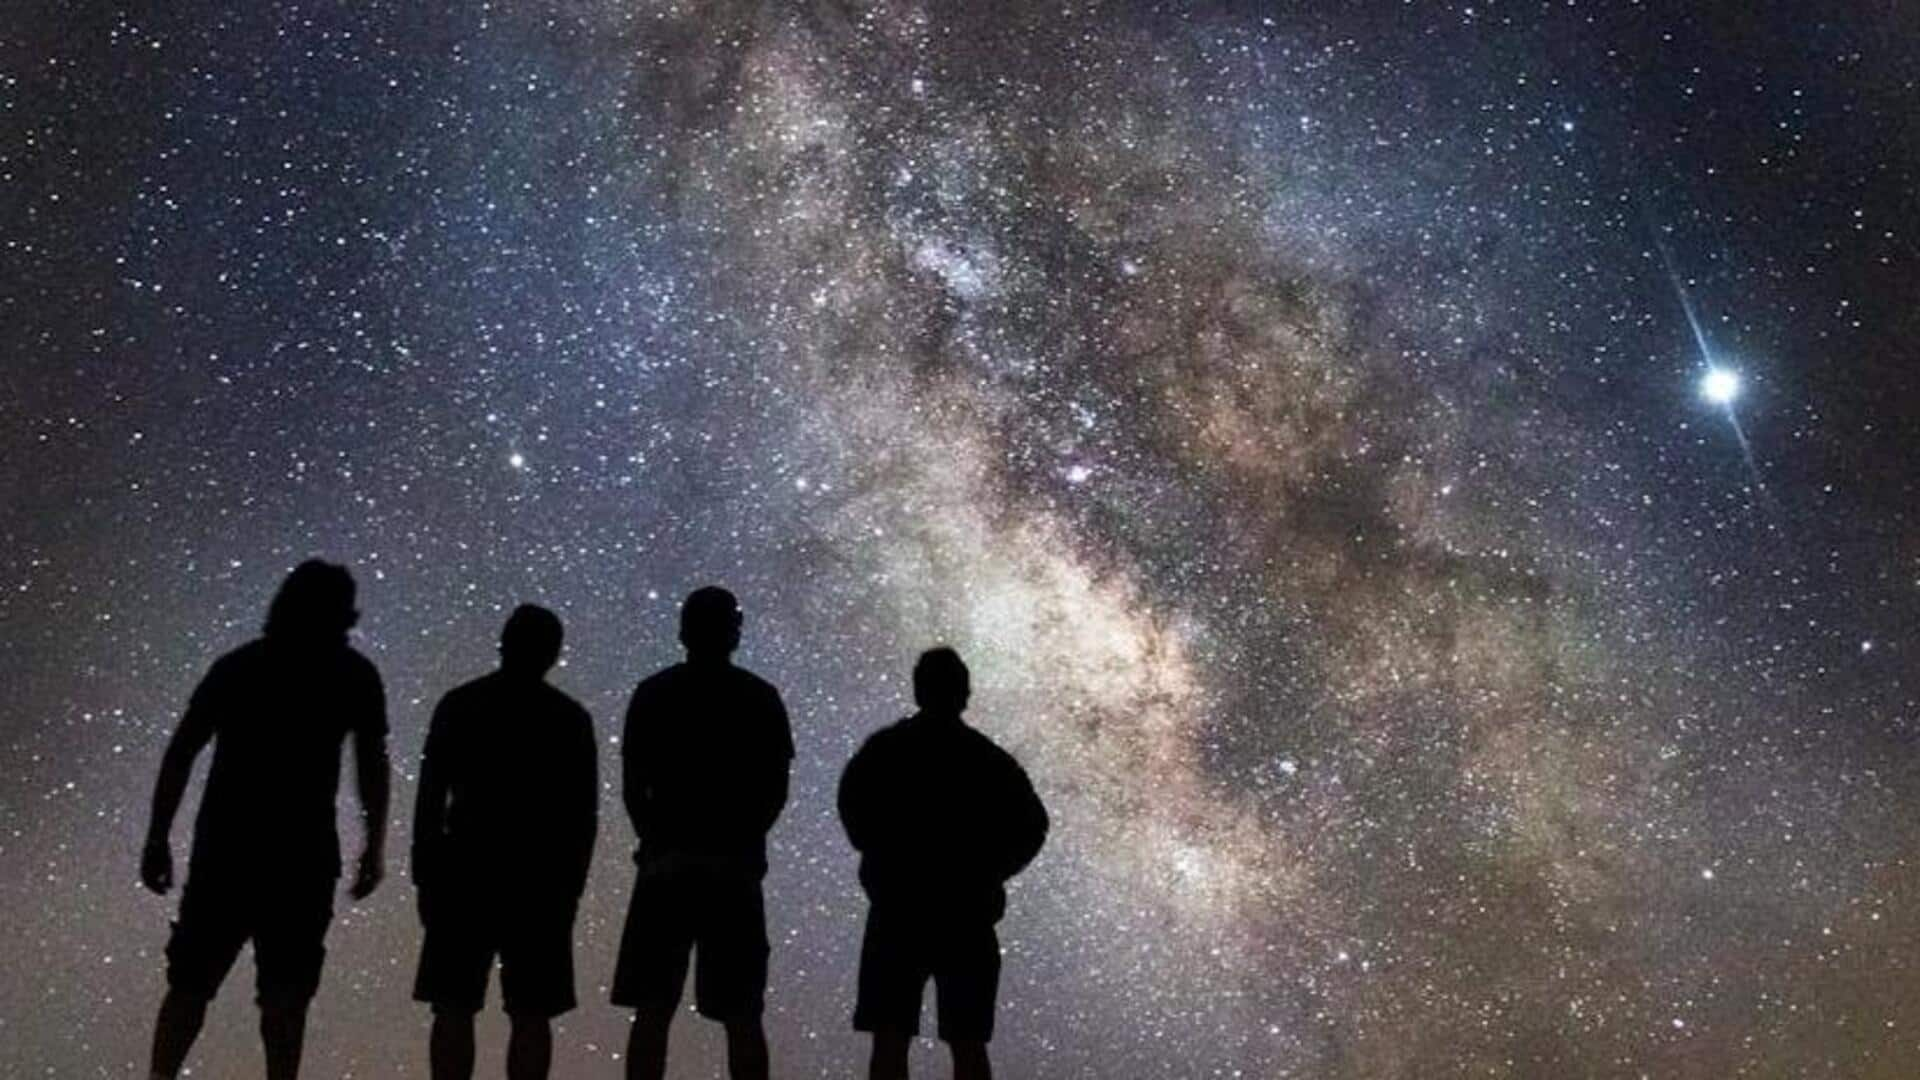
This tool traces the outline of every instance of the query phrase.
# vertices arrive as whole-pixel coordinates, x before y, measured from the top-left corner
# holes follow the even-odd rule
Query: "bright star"
[[[1741,389],[1741,379],[1737,373],[1724,368],[1715,367],[1709,369],[1701,379],[1700,390],[1703,397],[1715,404],[1725,405],[1731,403],[1738,395]]]
[[[508,457],[508,463],[510,467],[516,470],[524,469],[526,465],[526,459],[521,453],[515,452]]]

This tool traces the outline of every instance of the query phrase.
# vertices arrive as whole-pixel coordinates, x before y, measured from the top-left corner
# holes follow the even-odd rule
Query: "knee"
[[[257,1003],[260,1012],[264,1020],[284,1022],[304,1020],[311,1002],[311,995],[299,993],[266,993],[259,996]]]
[[[511,1034],[522,1036],[537,1036],[550,1033],[551,1029],[550,1018],[543,1014],[535,1013],[515,1013],[509,1012],[508,1017]]]
[[[180,1016],[204,1015],[209,1006],[212,996],[194,989],[171,985],[162,999],[162,1011],[171,1015]]]

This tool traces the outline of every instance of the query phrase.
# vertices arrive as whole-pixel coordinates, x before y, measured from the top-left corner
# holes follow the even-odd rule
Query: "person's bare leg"
[[[261,1006],[260,1028],[266,1059],[266,1073],[268,1080],[296,1080],[302,1055],[308,1007],[305,1000],[293,1003],[276,1003]]]
[[[874,1032],[868,1080],[907,1080],[911,1037],[901,1033]]]
[[[729,1080],[768,1080],[770,1067],[767,1043],[760,1018],[729,1022],[725,1026],[728,1051]]]
[[[991,1080],[991,1069],[986,1042],[954,1042],[949,1045],[953,1061],[955,1080]]]
[[[174,1080],[178,1075],[190,1050],[203,1027],[208,1001],[170,989],[163,998],[156,1022],[150,1061],[151,1076],[157,1080]]]
[[[462,1010],[436,1008],[433,1014],[429,1047],[431,1080],[470,1080],[474,1072],[476,1054],[474,1013]]]
[[[550,1071],[552,1054],[552,1034],[549,1019],[543,1016],[510,1015],[510,1032],[507,1053],[507,1080],[545,1080]]]
[[[669,1030],[673,1012],[642,1008],[636,1011],[630,1030],[627,1052],[627,1080],[662,1080],[665,1074]]]

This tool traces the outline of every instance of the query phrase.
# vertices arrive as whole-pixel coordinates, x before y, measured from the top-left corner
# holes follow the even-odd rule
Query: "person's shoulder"
[[[779,701],[779,693],[773,683],[749,669],[737,665],[733,665],[728,668],[731,680],[748,692],[764,699]]]
[[[342,671],[348,677],[364,684],[370,684],[377,687],[381,684],[380,672],[373,661],[351,645],[341,648],[339,660]]]
[[[499,673],[491,672],[470,679],[455,686],[444,693],[441,699],[442,707],[460,707],[488,700],[497,687]]]
[[[997,767],[1025,773],[1017,758],[989,735],[971,724],[965,724],[961,726],[962,736],[975,753]]]
[[[590,713],[579,700],[564,690],[548,682],[542,681],[540,687],[548,707],[557,714],[565,716],[569,721],[591,723]]]
[[[668,692],[678,686],[684,679],[687,666],[684,662],[678,662],[660,669],[641,679],[636,686],[634,696],[650,695]]]
[[[263,663],[267,657],[265,638],[256,638],[228,650],[215,658],[208,668],[208,675],[233,675]]]
[[[862,752],[887,753],[911,743],[916,739],[918,725],[913,724],[914,717],[903,717],[881,726],[863,739]]]

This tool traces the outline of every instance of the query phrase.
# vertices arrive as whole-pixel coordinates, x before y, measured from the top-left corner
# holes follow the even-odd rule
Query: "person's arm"
[[[1000,872],[1002,880],[1009,879],[1025,868],[1037,855],[1044,843],[1050,827],[1049,817],[1027,774],[1012,757],[1008,756],[1005,761],[1008,768],[1006,815],[1006,840]]]
[[[768,754],[762,763],[763,775],[751,788],[760,796],[755,809],[754,825],[763,834],[770,830],[783,810],[789,796],[791,763],[794,756],[790,722],[782,701],[776,691],[769,689],[769,722],[775,734]]]
[[[637,838],[644,840],[650,824],[651,773],[655,763],[650,749],[642,744],[647,719],[643,685],[633,695],[626,713],[621,743],[622,765],[622,797],[629,818]]]
[[[363,705],[363,720],[353,731],[356,782],[361,809],[364,840],[356,874],[348,894],[355,900],[365,899],[377,888],[384,876],[384,852],[390,800],[390,766],[387,745],[387,725],[384,690],[370,664],[368,668],[370,682],[367,699]]]
[[[858,851],[866,853],[874,839],[871,819],[873,764],[872,740],[868,739],[856,752],[842,773],[837,792],[837,806],[841,822],[851,845]]]
[[[597,741],[591,716],[581,709],[576,720],[577,731],[566,795],[571,811],[568,822],[571,845],[567,866],[572,894],[576,899],[582,894],[590,872],[598,821],[599,785],[597,759]]]
[[[223,679],[220,667],[216,664],[195,690],[164,751],[152,801],[148,827],[140,864],[140,877],[146,888],[163,896],[173,884],[173,864],[170,840],[171,828],[185,794],[197,756],[213,738],[217,727],[216,702]]]
[[[438,884],[443,859],[449,787],[446,770],[450,739],[447,701],[443,698],[433,713],[423,750],[417,786],[410,854],[410,875],[418,891],[423,894]],[[423,919],[427,906],[422,895],[421,908]]]

